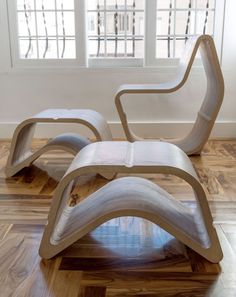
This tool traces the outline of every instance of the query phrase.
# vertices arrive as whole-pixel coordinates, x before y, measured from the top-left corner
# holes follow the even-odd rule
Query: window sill
[[[144,74],[175,74],[177,69],[177,65],[148,66],[144,67],[140,67],[135,66],[131,67],[123,66],[115,67],[107,66],[97,67],[73,66],[59,66],[55,67],[49,66],[34,66],[14,67],[6,69],[0,69],[0,76],[5,74],[9,75],[20,74],[30,74],[34,75],[41,74],[57,74],[61,75],[66,74],[73,74],[78,75],[82,73],[105,73],[124,74],[128,73],[132,74],[137,73]],[[204,72],[203,66],[199,63],[195,63],[192,69],[191,74],[195,74]]]

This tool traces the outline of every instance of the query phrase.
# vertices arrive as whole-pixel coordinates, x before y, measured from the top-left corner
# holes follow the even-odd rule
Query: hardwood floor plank
[[[78,296],[80,292],[80,288],[81,272],[65,271],[59,271],[60,264],[61,260],[62,259],[58,258],[55,261],[55,267],[54,267],[52,279],[49,285],[49,292],[50,292],[49,296],[52,297],[56,296],[60,297],[67,296],[74,297],[78,297]]]
[[[104,297],[129,297],[133,296],[148,297],[190,297],[236,297],[236,140],[210,140],[205,147],[201,156],[193,156],[191,159],[207,192],[210,206],[225,257],[219,265],[210,263],[189,249],[185,247],[168,233],[147,221],[136,218],[119,218],[109,221],[82,238],[54,259],[45,261],[38,256],[38,249],[50,206],[52,196],[59,181],[67,169],[72,159],[70,155],[59,151],[46,154],[36,161],[33,166],[24,169],[12,178],[5,179],[4,169],[11,141],[0,140],[0,297],[62,297],[67,296],[74,297]],[[190,208],[194,207],[192,189],[180,179],[169,175],[161,174],[143,175],[165,189]],[[89,180],[85,177],[73,190],[70,203],[75,203],[85,198],[88,193],[104,185],[107,181],[97,176]],[[33,150],[42,146],[46,140],[42,139],[34,141]]]
[[[105,297],[106,295],[106,287],[85,287],[81,289],[80,297]]]
[[[1,249],[0,258],[0,281],[1,293],[3,297],[11,296],[24,281],[31,275],[35,262],[38,258],[38,244],[34,244],[39,242],[39,236],[37,235],[31,234],[28,236],[24,234],[13,234],[12,235],[10,231],[7,236],[0,243],[0,251]]]
[[[13,292],[12,297],[20,297],[18,296],[25,297],[33,296],[36,297],[49,297],[51,293],[50,290],[50,284],[51,284],[55,269],[56,261],[41,261],[41,259],[37,256],[36,255],[36,259],[31,272],[19,285]]]
[[[12,228],[12,224],[0,224],[0,241],[3,240],[11,229]]]
[[[177,264],[181,263],[186,259],[181,256],[176,256],[171,259],[166,259],[162,261],[153,259],[128,258],[123,259],[121,258],[63,258],[61,264],[60,269],[65,270],[75,270],[90,271],[117,270],[121,271],[122,270],[152,270],[154,266],[156,270],[159,267],[171,265],[171,266],[175,266]]]
[[[58,184],[58,182],[54,179],[50,177],[49,177],[44,184],[40,191],[40,194],[43,195],[49,195],[54,192],[54,191],[56,188]]]
[[[202,273],[212,273],[217,275],[220,274],[221,270],[221,268],[219,264],[216,264],[208,262],[208,261],[188,248],[187,250],[188,254],[192,269],[193,272]]]
[[[47,218],[51,200],[49,201],[45,200],[41,201],[28,200],[24,201],[25,200],[9,201],[5,200],[0,203],[0,222],[3,223],[14,223],[45,224]]]
[[[83,277],[81,281],[81,285],[86,286],[105,286],[108,288],[141,288],[156,289],[160,288],[164,290],[175,288],[176,289],[185,287],[189,287],[191,289],[202,287],[209,288],[213,284],[218,281],[218,276],[214,274],[204,273],[206,274],[198,273],[182,273],[160,272],[146,272],[135,270],[137,271],[105,271],[107,272],[87,271],[83,272]]]
[[[152,289],[150,290],[145,288],[141,289],[108,289],[107,292],[106,297],[130,297],[134,296],[143,297],[215,297],[217,296],[209,292],[209,288],[191,289],[183,287],[184,288],[177,289],[171,288],[163,290],[164,289]],[[222,295],[221,297],[224,296],[228,296],[226,295]]]

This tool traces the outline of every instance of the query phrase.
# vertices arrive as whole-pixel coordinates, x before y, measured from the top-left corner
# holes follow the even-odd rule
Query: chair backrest
[[[132,132],[129,126],[126,114],[121,103],[121,96],[125,94],[151,94],[172,93],[178,90],[184,85],[188,78],[198,50],[200,50],[201,57],[207,80],[207,88],[205,96],[192,129],[188,135],[180,139],[168,140],[168,141],[177,145],[189,155],[194,154],[199,154],[209,137],[222,103],[224,95],[224,82],[219,61],[213,39],[210,35],[202,35],[198,36],[195,36],[189,39],[186,44],[185,49],[180,60],[176,75],[174,79],[166,83],[149,85],[125,85],[120,87],[116,95],[115,102],[127,139],[130,141],[143,140]]]

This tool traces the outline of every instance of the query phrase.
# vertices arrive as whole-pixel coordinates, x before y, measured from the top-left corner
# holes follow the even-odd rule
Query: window
[[[75,58],[75,36],[74,13],[74,5],[72,0],[62,1],[64,0],[43,0],[39,1],[27,0],[17,0],[17,7],[18,33],[19,54],[21,59],[52,59]]]
[[[96,30],[88,30],[88,36],[89,44],[88,42],[89,56],[92,57],[137,57],[142,58],[144,54],[144,32],[143,28],[144,22],[144,0],[101,0],[95,1],[88,1],[88,9],[87,11],[89,24],[88,27],[92,27],[91,23],[96,24]]]
[[[76,66],[141,66],[168,65],[167,60],[171,63],[180,56],[187,39],[191,36],[197,34],[211,34],[215,39],[219,50],[220,49],[222,36],[224,12],[224,0],[218,0],[85,0],[8,0],[9,21],[11,30],[11,40],[13,59],[13,64],[28,65],[37,65],[41,64],[52,65],[70,64]]]
[[[157,58],[176,58],[180,57],[183,47],[189,36],[199,34],[208,34],[214,36],[215,8],[215,0],[181,0],[157,1],[157,2],[157,16],[156,29],[157,33],[156,46],[156,52]]]

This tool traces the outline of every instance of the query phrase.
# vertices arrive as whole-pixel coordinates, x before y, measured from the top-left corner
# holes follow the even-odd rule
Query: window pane
[[[95,37],[94,38],[90,38],[88,46],[89,50],[89,56],[92,57],[104,57],[105,55],[105,47],[104,45],[105,43],[103,38]]]
[[[215,0],[207,0],[209,1],[205,0],[197,0],[197,8],[200,9],[206,9],[204,8],[214,9],[215,7]]]
[[[127,30],[127,34],[130,34],[140,36],[144,36],[144,16],[142,12],[136,12],[135,14],[133,13],[127,13],[127,21],[128,25]]]
[[[75,28],[74,17],[74,13],[72,12],[66,12],[62,11],[57,13],[57,22],[58,34],[59,36],[64,35],[71,36],[75,36]]]
[[[107,56],[110,57],[124,57],[125,55],[125,47],[124,38],[111,37],[107,39]]]
[[[158,11],[157,14],[157,20],[156,24],[157,28],[157,35],[164,35],[173,34],[174,32],[174,13],[171,11]]]
[[[63,9],[70,10],[74,10],[74,0],[57,0],[57,9]]]
[[[157,40],[156,44],[157,52],[157,58],[173,58],[173,45],[174,43],[172,38],[164,37],[166,38],[158,39]]]
[[[52,36],[56,36],[56,24],[55,13],[53,12],[37,12],[37,28],[38,36],[44,36],[48,35]]]
[[[128,7],[132,7],[139,10],[144,10],[145,6],[144,8],[145,4],[145,1],[141,0],[137,0],[135,1],[131,0],[127,0],[127,5]]]
[[[25,10],[23,9],[30,10],[34,10],[34,0],[18,0],[17,3],[17,10]]]
[[[118,25],[118,15],[114,12],[108,12],[105,14],[106,24],[106,33],[109,34],[113,34],[114,36],[115,32],[116,25]],[[117,24],[115,23],[117,22]]]
[[[76,58],[76,50],[75,39],[61,38],[59,38],[59,58]]]
[[[118,38],[117,43],[117,47],[115,47],[116,51],[115,52],[115,57],[118,57],[116,56],[120,57],[124,56],[125,48],[125,43],[123,38],[118,39],[120,38]]]
[[[210,11],[204,12],[206,11],[199,11],[197,15],[197,34],[201,34],[203,33],[211,35],[213,35],[214,31],[214,12]]]
[[[88,10],[95,10],[99,8],[102,9],[104,8],[104,0],[87,0],[87,6]]]
[[[178,37],[180,38],[176,39],[175,44],[175,55],[173,56],[178,57],[180,57],[181,56],[185,46],[185,44],[187,40],[185,37]]]
[[[127,56],[130,57],[143,58],[144,46],[144,40],[141,38],[134,38],[132,39],[128,39],[127,42]]]
[[[19,39],[20,53],[20,58],[25,59],[37,59],[38,55],[37,54],[37,44],[35,39],[25,39],[21,38]]]
[[[157,0],[157,17],[156,24],[157,44],[156,55],[158,58],[163,57],[180,57],[181,53],[188,37],[197,34],[207,34],[214,35],[215,1],[211,0],[164,0]]]
[[[35,1],[36,5],[36,10],[40,10],[42,9],[49,10],[47,9],[54,10],[55,10],[55,0],[37,0]]]
[[[52,59],[75,58],[75,33],[74,10],[74,0],[17,0],[18,31],[19,45],[20,57],[26,59]],[[69,45],[71,46],[71,50],[69,50]]]
[[[41,59],[46,58],[55,59],[58,57],[57,52],[57,41],[56,39],[48,38],[40,38],[38,39],[39,53],[39,58]]]
[[[125,9],[125,0],[106,0],[106,7],[103,8],[107,10],[121,9]]]
[[[174,0],[157,0],[157,8],[160,9],[169,9],[171,5],[173,8]]]
[[[25,36],[23,37],[29,36],[36,35],[35,17],[35,13],[31,11],[29,12],[19,12],[18,15],[18,32],[19,36]]]
[[[185,35],[194,34],[194,30],[195,24],[194,19],[195,21],[195,12],[181,11],[177,11],[176,14],[176,19],[175,34],[178,35]]]
[[[144,37],[144,6],[145,0],[106,0],[106,2],[92,0],[88,5],[88,11],[87,15],[88,27],[89,51],[91,57],[139,57],[143,57],[144,53],[143,43]],[[104,46],[100,46],[102,42]]]
[[[176,8],[179,9],[184,9],[195,8],[195,1],[193,0],[176,0]]]

